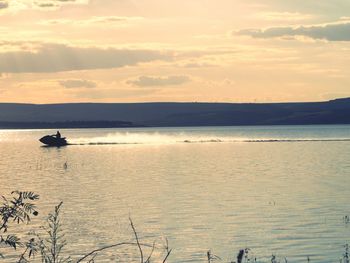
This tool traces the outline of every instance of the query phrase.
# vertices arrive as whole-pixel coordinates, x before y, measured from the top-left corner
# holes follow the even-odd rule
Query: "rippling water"
[[[169,262],[206,262],[206,251],[210,249],[224,260],[234,259],[239,249],[250,247],[260,262],[268,262],[271,254],[297,262],[305,262],[308,255],[312,262],[338,262],[344,250],[343,245],[350,241],[350,226],[343,221],[343,217],[350,214],[350,126],[279,126],[272,127],[157,128],[131,129],[100,129],[62,130],[62,135],[69,137],[70,146],[59,148],[42,148],[37,138],[56,131],[38,130],[0,131],[0,194],[5,195],[16,189],[35,191],[41,195],[39,206],[40,216],[32,221],[26,229],[34,229],[41,225],[46,214],[60,201],[64,201],[63,220],[69,245],[65,251],[75,257],[103,245],[132,240],[133,236],[127,217],[132,217],[142,241],[152,243],[154,239],[160,245],[166,236],[173,251]],[[137,251],[120,250],[103,253],[97,258],[97,262],[111,262],[126,258],[125,262],[136,260]]]

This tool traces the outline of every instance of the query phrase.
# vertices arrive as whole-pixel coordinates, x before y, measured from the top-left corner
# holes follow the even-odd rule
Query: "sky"
[[[0,0],[0,102],[43,103],[98,102],[143,102],[166,101],[207,102],[266,102],[321,101],[350,96],[350,0],[106,0]]]

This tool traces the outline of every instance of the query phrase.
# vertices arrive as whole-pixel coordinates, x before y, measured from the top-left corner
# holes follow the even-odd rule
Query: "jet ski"
[[[48,136],[45,136],[38,140],[40,141],[40,142],[48,146],[55,147],[59,147],[68,145],[67,139],[63,137],[61,138],[57,138],[56,136],[50,135],[46,135]]]

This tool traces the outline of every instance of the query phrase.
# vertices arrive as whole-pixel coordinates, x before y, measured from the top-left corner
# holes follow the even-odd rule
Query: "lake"
[[[133,234],[128,221],[130,215],[142,241],[151,244],[155,240],[160,246],[167,237],[172,252],[168,262],[206,262],[206,252],[210,250],[225,262],[235,259],[239,249],[249,248],[259,262],[270,262],[272,253],[280,259],[287,257],[289,262],[305,262],[309,255],[311,262],[338,262],[344,252],[344,245],[350,242],[350,225],[344,221],[344,217],[350,214],[350,126],[345,125],[323,126],[314,126],[210,127],[190,128],[85,129],[61,130],[61,134],[67,137],[71,145],[59,148],[41,147],[38,139],[47,134],[54,134],[56,130],[0,130],[0,194],[8,196],[12,190],[33,191],[41,195],[38,204],[39,215],[25,229],[37,229],[56,204],[63,200],[62,221],[68,243],[65,251],[75,258],[103,245],[133,240]],[[137,260],[137,249],[126,248],[121,250],[109,250],[96,257],[96,262],[129,262]],[[155,258],[161,258],[157,251]]]

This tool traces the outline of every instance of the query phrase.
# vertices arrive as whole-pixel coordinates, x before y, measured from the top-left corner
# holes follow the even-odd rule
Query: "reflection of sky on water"
[[[128,225],[128,215],[132,216],[143,239],[150,242],[158,238],[169,237],[170,246],[174,249],[171,262],[198,261],[204,260],[208,249],[225,259],[233,259],[239,248],[251,247],[257,256],[266,260],[271,253],[287,257],[294,261],[304,259],[310,254],[312,262],[327,262],[338,260],[343,250],[342,245],[349,241],[349,228],[344,225],[343,217],[350,212],[348,199],[350,142],[246,143],[211,143],[197,144],[176,143],[158,145],[154,143],[135,145],[70,146],[57,149],[41,147],[37,139],[51,131],[8,131],[0,133],[5,139],[0,142],[0,171],[1,195],[16,189],[37,191],[42,197],[39,203],[40,217],[32,222],[33,227],[39,225],[41,220],[60,200],[64,201],[64,222],[66,229],[74,231],[66,234],[72,245],[67,249],[74,255],[88,251],[97,246],[132,239],[132,233]],[[288,127],[256,128],[215,128],[111,130],[72,130],[62,131],[63,135],[75,140],[94,138],[122,138],[135,133],[131,140],[146,138],[177,138],[181,136],[194,138],[235,136],[281,138],[350,138],[347,126],[303,127]],[[114,252],[107,252],[112,257]]]

